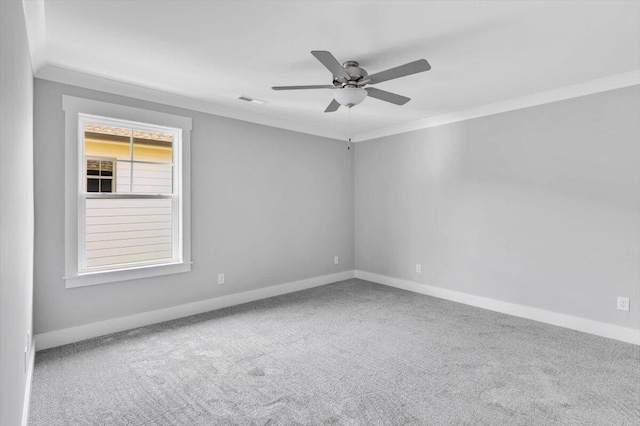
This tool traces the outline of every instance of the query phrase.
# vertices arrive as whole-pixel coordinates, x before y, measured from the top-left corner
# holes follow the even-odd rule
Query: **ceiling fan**
[[[410,98],[375,88],[366,86],[430,70],[431,66],[426,60],[422,59],[370,75],[364,69],[360,68],[358,62],[351,60],[345,62],[341,65],[329,51],[311,51],[312,55],[322,63],[333,75],[333,85],[282,86],[273,86],[272,90],[334,89],[333,99],[324,112],[334,112],[342,105],[350,108],[362,102],[368,96],[398,105],[403,105],[410,101]]]

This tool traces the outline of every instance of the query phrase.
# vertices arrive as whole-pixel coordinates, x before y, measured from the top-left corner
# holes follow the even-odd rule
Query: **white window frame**
[[[65,287],[71,288],[186,272],[191,271],[190,184],[190,137],[192,125],[191,118],[92,100],[63,95],[62,104],[65,117]],[[174,224],[174,257],[171,262],[129,265],[117,268],[84,270],[82,264],[84,245],[83,237],[84,215],[83,209],[85,197],[84,143],[83,121],[108,123],[110,119],[126,122],[137,129],[149,129],[155,125],[176,130],[179,134],[180,147],[175,146],[173,160],[177,173],[174,173],[174,194],[178,193],[174,206],[175,215]],[[99,197],[107,198],[118,194],[105,194]],[[135,197],[145,197],[136,193]]]

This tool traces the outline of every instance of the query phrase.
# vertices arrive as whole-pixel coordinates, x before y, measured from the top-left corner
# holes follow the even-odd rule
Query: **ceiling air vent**
[[[263,105],[268,103],[268,101],[258,99],[249,97],[247,96],[241,95],[237,97],[237,99],[245,101],[250,102],[257,104]]]

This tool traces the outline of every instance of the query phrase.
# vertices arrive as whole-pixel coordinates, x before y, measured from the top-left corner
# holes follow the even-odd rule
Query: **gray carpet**
[[[38,352],[33,382],[30,425],[304,425],[337,424],[344,425],[471,424],[514,425],[638,425],[640,421],[640,347],[358,280],[347,281]]]

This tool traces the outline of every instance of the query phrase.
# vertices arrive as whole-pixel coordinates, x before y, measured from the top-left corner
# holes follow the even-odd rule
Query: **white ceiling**
[[[380,84],[375,87],[413,98],[406,106],[397,106],[370,98],[352,110],[353,133],[365,133],[424,119],[640,69],[640,2],[636,1],[396,1],[123,1],[44,1],[43,44],[36,52],[37,76],[53,66],[185,96],[232,108],[242,114],[260,115],[263,123],[302,123],[307,132],[332,136],[349,134],[346,108],[330,114],[322,112],[331,100],[331,90],[275,92],[269,88],[274,85],[331,84],[332,75],[308,52],[312,50],[330,50],[339,61],[357,60],[370,74],[425,57],[433,67],[431,71]],[[270,101],[264,107],[234,99],[241,94]]]

